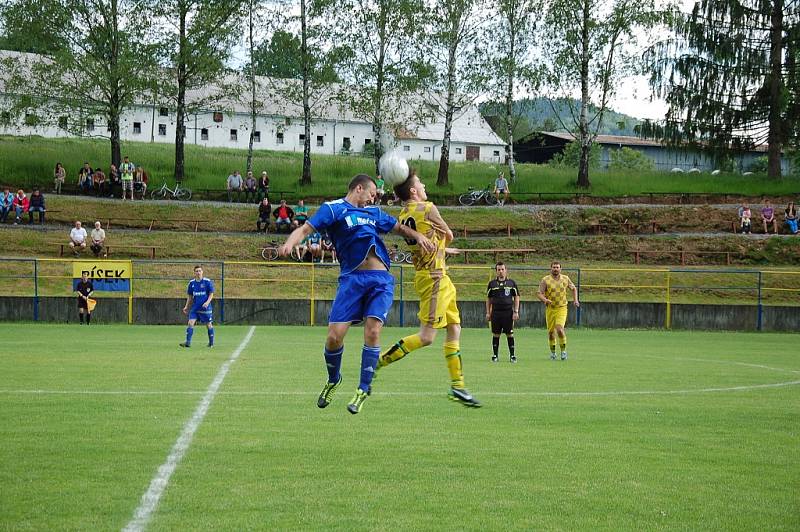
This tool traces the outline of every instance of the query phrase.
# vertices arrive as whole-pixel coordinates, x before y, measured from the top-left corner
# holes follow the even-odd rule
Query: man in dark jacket
[[[38,188],[35,188],[30,198],[29,202],[28,216],[29,214],[29,224],[33,224],[33,212],[39,212],[38,216],[39,224],[43,224],[45,216],[45,198]]]

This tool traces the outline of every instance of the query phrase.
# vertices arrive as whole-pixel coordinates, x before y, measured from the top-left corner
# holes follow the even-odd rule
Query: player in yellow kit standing
[[[572,291],[574,304],[576,308],[580,306],[578,298],[577,288],[567,276],[561,274],[561,264],[557,261],[553,261],[550,266],[551,272],[541,280],[537,296],[546,306],[545,314],[550,350],[550,356],[551,360],[556,360],[556,335],[558,336],[562,361],[567,359],[565,326],[566,322],[568,305],[567,296],[567,287]]]
[[[428,201],[425,187],[412,168],[407,179],[402,183],[394,187],[394,192],[405,205],[398,218],[400,223],[408,226],[429,238],[435,245],[435,252],[426,252],[412,240],[406,240],[412,252],[415,273],[414,284],[420,299],[420,329],[418,333],[403,338],[382,354],[379,360],[379,368],[397,361],[412,351],[431,344],[439,329],[446,328],[447,336],[444,345],[444,354],[451,381],[449,398],[469,407],[480,407],[481,403],[474,398],[465,387],[460,352],[460,316],[456,300],[456,290],[446,271],[445,258],[445,248],[453,239],[453,234],[434,204]]]

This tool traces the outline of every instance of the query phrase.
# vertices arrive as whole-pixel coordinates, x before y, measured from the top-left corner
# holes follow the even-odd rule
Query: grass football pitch
[[[798,530],[800,518],[800,335],[779,334],[600,330],[569,330],[569,361],[549,361],[543,329],[517,330],[518,364],[508,363],[506,343],[501,341],[501,363],[490,363],[490,336],[486,330],[464,330],[462,349],[467,386],[485,407],[471,410],[446,400],[448,377],[441,350],[443,338],[379,373],[374,392],[357,417],[344,410],[357,384],[362,330],[352,329],[346,345],[343,386],[327,410],[316,408],[316,397],[326,377],[321,351],[325,327],[256,327],[249,342],[239,350],[251,327],[217,326],[217,347],[206,350],[206,332],[198,327],[192,349],[180,349],[184,328],[107,325],[78,326],[3,323],[0,362],[0,530],[82,529],[219,530],[538,530]],[[415,329],[386,328],[385,346]]]

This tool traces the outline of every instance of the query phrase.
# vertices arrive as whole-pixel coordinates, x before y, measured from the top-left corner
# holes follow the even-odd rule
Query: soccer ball
[[[402,183],[408,178],[409,168],[407,161],[395,150],[384,154],[380,159],[378,165],[380,174],[383,178],[386,184],[390,189]]]

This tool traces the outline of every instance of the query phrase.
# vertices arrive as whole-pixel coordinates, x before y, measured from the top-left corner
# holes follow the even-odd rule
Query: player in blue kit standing
[[[302,239],[315,232],[327,232],[335,246],[340,263],[339,284],[329,317],[329,324],[324,353],[328,374],[328,380],[318,398],[317,406],[322,409],[329,405],[342,380],[340,372],[345,336],[352,324],[364,322],[364,344],[362,350],[360,381],[354,397],[346,407],[351,414],[358,414],[367,397],[380,353],[380,332],[392,304],[394,280],[389,271],[390,262],[387,249],[379,235],[392,231],[408,239],[416,240],[422,248],[430,252],[434,251],[433,244],[428,238],[407,226],[398,223],[397,219],[373,205],[376,195],[376,184],[370,176],[360,173],[350,181],[347,194],[344,198],[324,203],[316,213],[302,226],[296,229],[278,251],[280,255],[287,256]]]
[[[184,314],[188,315],[188,325],[186,331],[186,339],[184,343],[180,343],[179,346],[187,348],[191,346],[194,326],[197,321],[206,325],[208,333],[208,347],[213,347],[214,343],[214,332],[212,316],[212,302],[214,295],[214,286],[211,280],[203,276],[203,271],[202,266],[198,265],[194,267],[194,278],[188,283],[186,304],[182,310]]]

